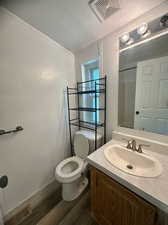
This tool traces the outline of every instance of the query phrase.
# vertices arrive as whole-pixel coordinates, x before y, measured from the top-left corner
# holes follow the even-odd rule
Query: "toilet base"
[[[88,184],[88,179],[86,177],[82,176],[81,177],[74,181],[75,182],[69,183],[63,183],[62,190],[62,196],[63,200],[67,201],[71,201],[76,199],[84,190]]]

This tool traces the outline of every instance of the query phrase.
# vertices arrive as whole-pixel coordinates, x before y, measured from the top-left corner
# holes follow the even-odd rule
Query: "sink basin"
[[[136,176],[145,177],[154,177],[159,176],[162,172],[162,167],[159,161],[156,159],[144,153],[133,152],[133,151],[126,148],[120,145],[116,144],[106,147],[104,153],[105,157],[112,165],[125,172]]]

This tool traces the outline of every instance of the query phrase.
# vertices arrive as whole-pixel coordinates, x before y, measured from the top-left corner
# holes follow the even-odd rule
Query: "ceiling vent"
[[[119,0],[90,0],[89,3],[89,5],[92,10],[100,22],[101,22],[105,20],[111,16],[113,14],[120,9],[120,7]]]

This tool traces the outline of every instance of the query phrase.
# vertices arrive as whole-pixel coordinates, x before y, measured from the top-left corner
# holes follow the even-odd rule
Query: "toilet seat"
[[[70,157],[64,160],[58,164],[55,170],[55,175],[57,180],[62,183],[64,184],[71,183],[77,181],[78,178],[80,178],[82,173],[85,169],[87,165],[87,163],[85,160],[89,152],[89,143],[87,138],[82,134],[76,134],[74,138],[74,151],[76,155],[77,156]]]
[[[82,159],[77,156],[73,156],[66,159],[59,163],[55,171],[55,175],[58,181],[62,183],[67,183],[72,182],[79,177],[80,177],[83,170],[86,165]]]

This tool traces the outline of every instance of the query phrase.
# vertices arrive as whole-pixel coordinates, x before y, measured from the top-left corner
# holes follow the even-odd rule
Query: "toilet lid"
[[[74,141],[74,151],[76,155],[77,156],[83,159],[84,159],[88,156],[89,152],[89,143],[87,138],[82,134],[75,134]]]

